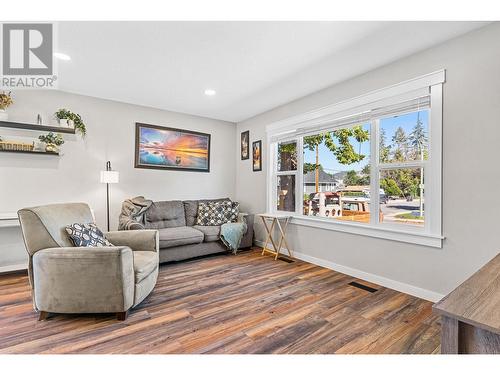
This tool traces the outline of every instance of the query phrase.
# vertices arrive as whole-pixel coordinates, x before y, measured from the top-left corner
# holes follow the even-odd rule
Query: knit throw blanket
[[[247,230],[247,225],[243,222],[236,222],[234,223],[228,223],[222,224],[221,229],[220,236],[221,240],[228,249],[228,250],[233,252],[233,254],[236,254],[242,239]]]
[[[142,195],[137,197],[125,200],[122,205],[122,209],[121,213],[119,217],[119,230],[133,230],[144,229],[144,215],[151,205],[152,205],[153,201],[145,199]]]

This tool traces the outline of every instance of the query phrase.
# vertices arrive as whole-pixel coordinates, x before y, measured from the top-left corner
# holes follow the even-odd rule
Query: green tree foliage
[[[364,159],[365,155],[361,154],[361,144],[364,142],[369,140],[369,131],[363,130],[362,126],[358,125],[351,128],[337,130],[304,137],[303,141],[304,149],[315,152],[316,154],[316,164],[306,163],[304,166],[304,173],[316,170],[316,192],[319,188],[318,183],[318,171],[320,167],[319,160],[319,145],[324,144],[333,154],[339,163],[346,165],[352,164],[360,161]],[[351,143],[351,139],[356,140],[359,144],[359,149],[357,153],[354,148],[354,147]]]
[[[400,125],[396,130],[394,136],[392,137],[392,141],[395,146],[394,155],[394,159],[397,161],[403,161],[407,159],[408,143],[408,139],[406,134],[403,128]]]
[[[403,162],[409,160],[427,159],[428,154],[426,145],[428,141],[419,113],[417,116],[417,122],[408,136],[400,125],[397,129],[392,137],[393,147],[385,145],[386,139],[385,131],[380,130],[380,137],[379,141],[380,157],[381,162]],[[418,168],[386,170],[380,180],[380,185],[387,195],[393,196],[414,197],[418,196],[420,193],[419,183],[420,184],[422,170]]]
[[[361,173],[366,176],[369,176],[371,172],[370,171],[370,164],[365,165],[362,169],[361,172]]]
[[[384,176],[380,180],[380,185],[387,195],[405,197],[415,197],[419,194],[420,173],[420,169],[397,169],[384,171]]]
[[[345,185],[349,186],[350,185],[357,185],[358,177],[356,171],[352,170],[351,170],[347,172],[343,180]]]
[[[308,163],[304,163],[303,168],[303,173],[305,174],[309,172],[315,171],[317,169],[322,170],[323,168],[321,164]]]
[[[383,178],[381,179],[380,180],[380,186],[384,191],[386,195],[391,196],[399,196],[403,195],[403,193],[394,179],[390,178]]]
[[[390,145],[386,145],[387,138],[386,137],[386,133],[384,128],[380,128],[379,135],[379,144],[380,162],[384,163],[389,161],[391,147]]]
[[[369,131],[363,130],[362,126],[358,125],[351,128],[337,130],[329,132],[317,134],[316,135],[304,137],[304,149],[307,149],[311,151],[317,151],[318,147],[323,143],[335,156],[338,162],[345,165],[356,163],[364,159],[365,155],[361,154],[360,150],[356,153],[350,139],[356,140],[360,144],[369,140]]]
[[[297,146],[296,142],[288,142],[286,143],[278,143],[278,158],[279,170],[297,170]]]
[[[412,155],[414,159],[420,159],[421,157],[425,159],[427,158],[426,152],[426,147],[428,140],[427,136],[424,129],[422,122],[419,115],[418,115],[416,124],[409,136],[408,140],[411,146],[413,146],[413,155]]]
[[[351,170],[346,173],[346,175],[343,181],[344,181],[344,185],[348,186],[359,185],[369,185],[370,181],[369,177],[369,173],[368,175],[362,174],[364,175],[358,175],[357,171]]]

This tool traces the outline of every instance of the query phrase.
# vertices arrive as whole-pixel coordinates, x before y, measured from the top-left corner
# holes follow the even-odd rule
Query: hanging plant
[[[75,130],[76,130],[80,133],[82,137],[85,137],[87,133],[85,124],[84,123],[80,115],[76,113],[70,111],[66,109],[60,109],[54,113],[57,120],[65,120],[73,122]]]

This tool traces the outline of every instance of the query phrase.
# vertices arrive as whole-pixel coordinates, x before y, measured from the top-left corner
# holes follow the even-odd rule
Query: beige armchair
[[[29,263],[28,270],[35,310],[40,312],[39,320],[47,319],[48,313],[116,313],[119,320],[125,320],[129,309],[139,304],[153,289],[157,280],[159,259],[158,255],[159,243],[158,232],[153,230],[109,232],[104,235],[115,247],[74,247],[65,230],[66,225],[77,223],[91,223],[95,220],[88,205],[83,203],[69,203],[57,204],[22,209],[18,211],[26,248],[29,255]]]

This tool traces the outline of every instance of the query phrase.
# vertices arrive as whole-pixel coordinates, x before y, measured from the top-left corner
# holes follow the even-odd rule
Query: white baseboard
[[[27,264],[25,263],[18,263],[20,264],[16,264],[5,266],[0,266],[0,273],[1,273],[26,270],[27,268]]]
[[[445,295],[421,288],[408,284],[356,269],[312,256],[295,251],[293,253],[295,258],[345,274],[354,277],[388,288],[433,302],[436,302],[442,299]],[[262,248],[264,244],[262,241],[256,240],[253,242]],[[285,248],[285,254],[287,253]]]

